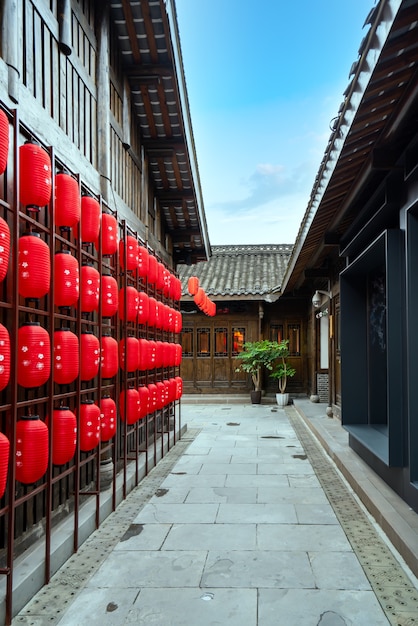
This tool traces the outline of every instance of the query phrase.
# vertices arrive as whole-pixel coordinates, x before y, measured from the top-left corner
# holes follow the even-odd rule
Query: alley
[[[394,552],[293,407],[279,409],[272,405],[230,404],[184,404],[181,419],[189,426],[183,438],[67,563],[52,580],[14,620],[12,624],[59,624],[63,626],[134,624],[168,626],[256,625],[261,626],[361,626],[414,623],[418,618],[417,582]]]

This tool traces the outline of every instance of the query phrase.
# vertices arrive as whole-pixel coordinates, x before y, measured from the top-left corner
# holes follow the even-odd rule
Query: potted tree
[[[251,392],[251,400],[253,404],[259,404],[261,401],[261,389],[262,373],[264,368],[272,371],[273,361],[277,358],[276,351],[272,350],[272,345],[276,343],[268,340],[260,340],[253,342],[245,342],[243,346],[243,351],[235,357],[240,362],[235,371],[250,374],[254,388]]]
[[[282,407],[287,406],[289,399],[289,393],[286,391],[287,379],[294,376],[296,372],[294,368],[290,366],[287,360],[289,356],[289,350],[288,348],[289,340],[283,340],[280,342],[273,342],[277,344],[275,348],[276,352],[276,356],[269,375],[270,377],[278,380],[279,391],[276,395],[277,404]]]

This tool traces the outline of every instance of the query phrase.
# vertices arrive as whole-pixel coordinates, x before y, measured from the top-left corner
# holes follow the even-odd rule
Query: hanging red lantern
[[[137,320],[139,324],[145,324],[148,322],[149,314],[149,298],[146,293],[142,291],[138,291],[138,307]]]
[[[179,400],[181,398],[183,391],[183,381],[181,377],[180,376],[176,376],[178,377],[175,377],[176,385],[176,389],[175,400]]]
[[[77,438],[77,420],[75,414],[67,407],[58,407],[53,410],[52,435],[52,464],[59,466],[64,465],[70,461],[74,456],[76,448]],[[49,426],[49,419],[47,423]]]
[[[176,366],[180,366],[182,359],[182,345],[180,344],[175,344],[175,358],[174,365]]]
[[[147,249],[143,246],[139,245],[138,248],[138,264],[137,268],[139,277],[144,278],[147,276],[149,269],[149,254]]]
[[[64,308],[76,306],[79,298],[79,288],[80,276],[78,260],[67,250],[55,253],[54,294],[54,302],[55,306]]]
[[[101,210],[99,202],[93,197],[85,194],[81,199],[81,215],[78,235],[83,243],[92,243],[98,241],[100,230],[100,224]]]
[[[154,297],[149,297],[149,301],[148,299],[149,304],[148,323],[149,326],[154,327],[157,325],[158,313],[157,306],[158,308],[157,301]]]
[[[139,413],[140,419],[145,418],[149,411],[149,391],[147,386],[141,386],[138,388],[139,402]]]
[[[102,256],[110,256],[116,253],[118,249],[118,224],[116,218],[112,215],[104,212],[101,217],[101,234]],[[96,250],[99,250],[99,240],[97,239],[95,243]]]
[[[181,299],[182,291],[182,284],[179,278],[173,275],[172,274],[171,291],[171,296],[173,300],[178,301]]]
[[[38,299],[43,297],[49,292],[51,275],[50,260],[50,250],[47,244],[41,239],[39,233],[28,233],[20,237],[18,243],[18,284],[19,294],[23,297],[29,299]]]
[[[137,321],[139,298],[137,289],[131,286],[127,286],[125,292],[125,288],[121,288],[119,292],[119,316],[122,321],[133,322]],[[126,292],[126,309],[127,313],[125,317],[125,294]]]
[[[33,210],[38,210],[50,202],[52,185],[52,177],[51,160],[49,154],[38,144],[27,142],[19,148],[20,177],[19,184],[20,202],[26,206]]]
[[[138,360],[138,369],[143,371],[148,369],[148,357],[149,353],[148,340],[143,338],[138,339],[138,351],[139,355]]]
[[[81,312],[90,312],[97,311],[99,306],[100,290],[100,275],[97,269],[88,264],[84,264],[81,268]]]
[[[154,367],[156,368],[160,368],[162,367],[163,357],[163,351],[164,345],[162,341],[157,340],[155,343],[155,362]]]
[[[101,339],[101,377],[105,379],[109,379],[115,376],[118,372],[119,365],[118,350],[118,342],[112,336],[104,335]]]
[[[139,346],[138,339],[132,336],[125,338],[119,342],[119,355],[120,367],[125,371],[129,372],[133,372],[138,369],[139,353]]]
[[[164,264],[160,261],[158,261],[157,264],[157,268],[156,287],[157,289],[162,292],[164,288],[165,282],[165,268]]]
[[[90,331],[86,331],[81,333],[80,342],[80,377],[82,381],[90,381],[98,375],[100,359],[100,343],[98,338]]]
[[[167,330],[170,332],[174,332],[174,316],[175,312],[173,308],[171,307],[168,308],[167,317]]]
[[[168,382],[169,392],[169,402],[174,402],[176,398],[177,384],[175,378],[170,378]]]
[[[188,291],[191,296],[193,296],[197,294],[199,287],[199,278],[195,276],[193,276],[188,279]]]
[[[101,400],[100,404],[101,418],[101,441],[106,442],[113,438],[116,433],[117,425],[117,410],[115,401],[109,396],[104,396]]]
[[[126,393],[124,389],[120,394],[120,398],[119,403],[121,419],[124,423],[126,417],[127,424],[130,425],[134,424],[140,417],[139,408],[139,395],[137,389],[130,388],[126,390]]]
[[[163,382],[159,380],[156,384],[157,390],[157,402],[156,407],[157,409],[161,409],[164,407],[165,403],[165,386]]]
[[[0,281],[4,280],[6,276],[8,269],[10,249],[10,240],[11,236],[9,227],[7,223],[4,219],[0,217]]]
[[[10,449],[10,443],[7,437],[2,433],[0,433],[0,500],[4,494],[6,489],[8,470],[9,459]]]
[[[151,254],[149,254],[149,262],[148,273],[147,280],[148,278],[148,283],[153,284],[155,284],[157,279],[158,273],[158,262],[156,257]]]
[[[79,344],[78,337],[67,328],[62,328],[54,331],[54,381],[60,385],[70,384],[78,377],[79,371]]]
[[[81,206],[79,186],[77,180],[68,173],[64,172],[60,172],[55,177],[55,226],[62,228],[73,228],[79,223],[81,214]]]
[[[126,266],[127,270],[131,271],[137,269],[138,265],[138,242],[136,238],[130,235],[127,235],[126,240]],[[121,239],[119,246],[119,259],[121,270],[125,269],[125,241]]]
[[[79,426],[80,450],[84,452],[88,452],[94,449],[100,442],[101,420],[100,407],[91,400],[85,400],[80,402]]]
[[[9,333],[6,327],[0,324],[0,392],[8,385],[10,377],[10,361],[11,357],[10,350],[10,338]]]
[[[157,345],[156,341],[152,340],[148,340],[148,360],[147,369],[154,369],[156,366],[156,361],[157,357],[156,353],[157,349]]]
[[[33,322],[24,325],[18,329],[17,375],[18,384],[26,388],[39,387],[47,382],[49,378],[51,370],[51,358],[50,337],[47,331],[37,322]]]
[[[24,484],[32,484],[37,482],[46,472],[48,465],[49,452],[48,437],[48,429],[45,423],[36,416],[24,416],[16,423],[16,451],[15,464],[16,480]]]
[[[169,329],[169,312],[170,308],[167,304],[161,303],[160,310],[160,328],[163,330],[168,331]]]
[[[180,311],[175,311],[174,320],[174,333],[176,333],[177,334],[181,332],[182,328],[182,315]]]
[[[110,275],[104,274],[101,280],[101,295],[102,317],[111,317],[116,314],[119,304],[118,291],[118,287],[116,279]]]
[[[0,175],[4,173],[7,165],[9,146],[9,124],[8,119],[6,115],[3,110],[0,110]]]
[[[149,410],[150,412],[154,412],[157,408],[158,402],[158,389],[156,385],[157,384],[151,383],[149,385],[148,383],[149,399]]]

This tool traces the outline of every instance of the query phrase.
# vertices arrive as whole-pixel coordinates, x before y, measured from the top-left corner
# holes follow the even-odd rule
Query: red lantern
[[[163,291],[165,283],[165,267],[162,262],[157,262],[157,272],[156,287],[159,291]]]
[[[193,276],[188,279],[188,290],[189,294],[193,296],[196,295],[199,288],[199,278],[194,276]]]
[[[36,210],[50,202],[52,185],[51,160],[49,154],[37,144],[28,142],[19,148],[20,174],[19,188],[20,194],[20,202],[24,205]]]
[[[120,289],[119,294],[119,316],[122,321],[133,322],[137,321],[139,299],[138,295],[138,291],[133,286],[127,286],[126,289],[126,311],[127,309],[126,320],[125,317],[125,288]]]
[[[112,317],[117,312],[119,304],[118,291],[118,287],[116,279],[109,275],[102,275],[101,286],[101,297],[102,313],[102,317]]]
[[[142,338],[138,340],[138,351],[139,355],[138,360],[138,369],[143,371],[148,369],[148,359],[149,351],[148,340]]]
[[[148,385],[149,397],[149,412],[153,412],[158,409],[157,408],[158,402],[158,389],[156,385],[157,384],[151,383]]]
[[[72,383],[78,377],[79,371],[79,344],[78,337],[67,328],[63,328],[54,332],[54,378],[55,382],[62,385]]]
[[[106,396],[101,399],[100,405],[101,415],[101,441],[106,442],[113,438],[116,433],[117,423],[117,410],[115,401],[109,396]]]
[[[10,377],[10,338],[8,330],[0,323],[0,392],[8,385]]]
[[[115,376],[118,372],[119,365],[118,352],[118,342],[112,336],[104,335],[101,339],[101,377],[105,379],[109,379]]]
[[[157,349],[157,345],[156,341],[152,340],[148,340],[148,360],[147,369],[154,369],[156,366],[157,354],[156,356]]]
[[[112,215],[107,213],[103,213],[101,220],[102,221],[101,228],[101,234],[102,252],[102,256],[110,256],[116,253],[118,249],[118,226],[116,218]],[[95,243],[97,251],[99,249],[98,240]]]
[[[180,344],[175,344],[175,358],[174,365],[176,366],[180,366],[182,359],[182,345]]]
[[[25,324],[18,329],[17,377],[18,384],[26,388],[39,387],[47,382],[50,376],[51,364],[51,360],[50,337],[47,331],[36,322]]]
[[[130,388],[125,391],[124,389],[120,394],[120,413],[122,421],[125,421],[125,416],[127,416],[126,420],[128,425],[132,425],[138,420],[140,416],[139,409],[139,394],[137,390],[133,388]]]
[[[156,257],[151,254],[149,254],[149,258],[148,279],[148,283],[153,284],[155,284],[157,279],[158,273],[158,262],[156,258]]]
[[[149,308],[148,321],[148,325],[153,327],[156,326],[158,317],[157,302],[157,300],[153,297],[149,297]]]
[[[178,400],[181,398],[183,391],[183,381],[181,377],[180,376],[176,376],[178,377],[175,377],[176,385],[176,390],[175,399]]]
[[[176,398],[177,384],[176,380],[174,378],[170,378],[168,382],[169,384],[169,402],[174,402]]]
[[[149,254],[146,248],[142,246],[138,246],[138,274],[141,278],[145,278],[147,276],[149,269]]]
[[[40,237],[39,233],[29,233],[20,237],[18,243],[18,282],[19,294],[23,297],[29,299],[38,299],[43,297],[49,292],[51,275],[50,266],[50,250],[47,244]]]
[[[97,376],[99,370],[100,356],[100,343],[98,338],[90,331],[86,331],[81,334],[80,341],[80,377],[82,381],[87,381],[91,380]]]
[[[97,311],[99,306],[100,290],[100,275],[97,269],[90,265],[86,264],[81,267],[81,312],[90,312]]]
[[[0,281],[4,280],[8,270],[10,247],[10,230],[7,223],[4,219],[0,217]]]
[[[154,324],[156,328],[162,328],[163,310],[164,305],[161,301],[157,301],[156,303],[155,314],[155,324]]]
[[[156,384],[157,390],[157,403],[156,407],[157,409],[161,409],[164,407],[165,403],[165,386],[163,382],[159,380]]]
[[[134,337],[127,337],[126,340],[122,339],[119,343],[119,359],[121,368],[125,371],[129,372],[133,372],[138,369],[139,353],[139,344],[138,340]]]
[[[80,403],[79,429],[80,437],[80,450],[86,452],[93,450],[100,443],[101,418],[100,407],[91,400],[85,400]]]
[[[53,410],[52,439],[52,463],[59,466],[68,463],[74,456],[76,448],[77,438],[77,422],[75,414],[67,407],[59,407]]]
[[[145,324],[148,322],[149,314],[149,298],[146,293],[142,291],[138,291],[138,307],[137,320],[139,324]]]
[[[179,278],[173,275],[172,274],[171,283],[171,294],[170,294],[173,299],[177,301],[181,299],[182,289],[182,284]]]
[[[126,255],[126,264],[127,270],[133,270],[137,269],[138,263],[138,241],[132,235],[127,235],[126,240],[127,244]],[[125,242],[122,240],[119,245],[119,256],[120,264],[122,271],[125,267]]]
[[[48,465],[49,450],[48,443],[48,429],[45,423],[40,420],[38,416],[26,416],[17,422],[16,427],[16,456],[15,460],[16,480],[24,484],[32,484],[38,481],[46,472]]]
[[[138,388],[139,400],[139,414],[141,420],[148,414],[149,410],[149,391],[147,386],[141,386]]]
[[[77,180],[67,173],[61,172],[56,175],[55,180],[55,225],[60,228],[73,228],[79,223],[81,214],[80,189]]]
[[[82,243],[92,243],[98,240],[100,229],[100,222],[101,210],[99,202],[94,197],[86,195],[81,197],[81,213],[80,226],[81,236],[79,233]]]
[[[4,111],[0,110],[0,174],[3,174],[5,170],[7,165],[9,146],[9,124],[8,119]]]
[[[182,328],[182,315],[180,311],[175,311],[174,320],[174,333],[176,333],[177,334],[181,332]]]
[[[160,368],[163,366],[164,354],[164,348],[165,344],[161,341],[156,341],[156,353],[155,364],[155,368]]]
[[[0,433],[0,498],[2,498],[5,492],[6,488],[7,479],[10,448],[10,443],[7,437],[2,433]]]
[[[68,307],[76,306],[79,298],[79,281],[80,281],[78,260],[68,251],[62,251],[55,254],[54,294],[54,304],[58,307]]]

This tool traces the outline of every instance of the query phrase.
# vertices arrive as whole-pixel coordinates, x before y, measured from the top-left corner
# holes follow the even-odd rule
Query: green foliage
[[[255,390],[261,390],[261,375],[263,368],[272,371],[274,366],[274,362],[279,358],[279,353],[280,343],[267,340],[259,340],[261,341],[249,342],[244,343],[242,352],[235,357],[239,362],[239,364],[235,371],[240,372],[245,372],[251,375]]]
[[[283,340],[280,342],[272,342],[276,344],[275,348],[276,354],[272,368],[268,368],[271,370],[270,377],[278,380],[279,388],[279,393],[285,393],[288,378],[294,376],[296,372],[294,368],[289,366],[287,359],[289,356],[289,350],[288,348],[289,340]]]

